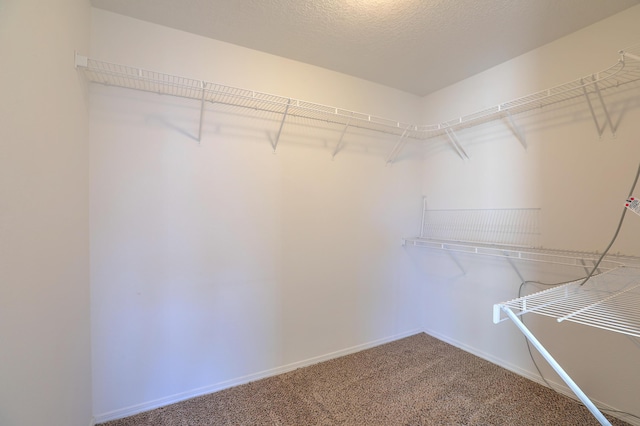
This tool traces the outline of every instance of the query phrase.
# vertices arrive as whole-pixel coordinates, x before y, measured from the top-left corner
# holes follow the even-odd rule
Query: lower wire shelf
[[[607,419],[555,360],[519,318],[523,315],[529,313],[542,315],[555,318],[559,322],[568,321],[640,338],[640,267],[634,265],[619,267],[595,276],[583,283],[583,279],[494,305],[493,310],[493,322],[497,323],[509,318],[541,354],[550,365],[602,425],[611,425]]]
[[[417,237],[403,239],[403,245],[443,251],[505,258],[515,260],[560,265],[583,268],[587,273],[595,266],[600,255],[599,253],[539,248],[506,244],[487,243],[468,241],[445,240]],[[599,264],[596,273],[600,273],[621,267],[636,260],[628,256],[616,255],[607,255]]]
[[[500,314],[507,309],[512,311],[518,316],[529,313],[537,314],[555,318],[558,322],[569,321],[624,334],[640,338],[640,268],[626,266],[611,270],[593,277],[582,286],[582,279],[512,300],[494,305],[494,322],[497,323],[505,319]]]

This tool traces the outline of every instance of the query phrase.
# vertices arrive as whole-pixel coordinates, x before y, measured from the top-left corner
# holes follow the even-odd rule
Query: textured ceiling
[[[91,0],[95,7],[242,46],[341,72],[419,95],[424,95],[461,80],[637,4],[640,0]]]

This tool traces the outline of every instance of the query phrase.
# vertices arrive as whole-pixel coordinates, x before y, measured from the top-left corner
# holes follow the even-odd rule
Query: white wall
[[[458,137],[472,158],[464,162],[443,140],[430,145],[425,161],[423,182],[430,209],[542,207],[542,245],[548,248],[603,251],[613,235],[640,159],[640,90],[636,84],[623,91],[606,97],[614,122],[619,122],[615,139],[608,127],[600,140],[585,99],[517,116],[515,120],[524,131],[528,148],[523,148],[504,122],[496,122],[459,132]],[[523,337],[510,322],[494,325],[491,320],[492,304],[517,297],[521,274],[524,278],[557,282],[582,276],[582,270],[517,263],[518,273],[505,260],[459,255],[457,259],[466,271],[465,275],[445,253],[414,250],[410,254],[422,270],[426,281],[422,289],[423,321],[427,331],[524,374],[537,376],[525,347]],[[425,122],[438,122],[464,115],[596,72],[615,64],[618,58],[617,50],[640,41],[640,5],[429,96],[424,101]],[[565,323],[559,324],[539,318],[526,318],[542,341],[590,396],[614,407],[640,415],[638,400],[640,377],[638,342],[619,335]],[[634,215],[627,215],[625,227],[612,251],[639,256],[640,219]],[[556,382],[561,382],[541,360],[544,375]],[[604,121],[602,110],[597,107],[600,123]]]
[[[207,104],[200,145],[192,137],[198,130],[199,103],[108,87],[91,87],[91,252],[94,413],[102,421],[220,388],[414,332],[420,326],[415,269],[401,244],[401,237],[418,232],[422,163],[419,150],[409,148],[392,167],[384,163],[396,140],[348,130],[345,147],[332,162],[331,155],[343,129],[326,130],[288,120],[275,156],[269,142],[280,125],[275,117],[254,117]],[[91,57],[261,91],[409,121],[418,121],[420,98],[341,74],[101,11],[93,10]]]
[[[91,420],[90,339],[89,312],[88,119],[82,85],[74,68],[74,50],[87,50],[89,42],[90,4],[85,0],[42,1],[32,0],[10,0],[0,2],[0,157],[0,422],[3,426],[26,425],[87,426]]]

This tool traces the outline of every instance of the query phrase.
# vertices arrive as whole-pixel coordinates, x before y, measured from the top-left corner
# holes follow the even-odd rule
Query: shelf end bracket
[[[88,57],[80,55],[76,50],[75,55],[75,65],[74,63],[75,68],[80,68],[78,67],[87,68],[88,66]]]

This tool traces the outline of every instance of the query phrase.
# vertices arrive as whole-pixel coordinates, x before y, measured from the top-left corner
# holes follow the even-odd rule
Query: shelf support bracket
[[[511,258],[511,257],[508,256],[506,252],[503,252],[503,254],[509,264],[518,276],[521,282],[525,282],[526,280],[522,275],[517,267]]]
[[[83,68],[87,68],[88,66],[88,58],[77,53],[79,52],[75,51],[74,53],[74,57],[75,61],[74,65],[76,69],[80,67]]]
[[[445,128],[445,131],[450,143],[454,148],[458,154],[463,160],[465,159],[469,159],[469,156],[459,142],[453,130],[449,128]]]
[[[201,142],[202,135],[203,119],[205,106],[206,84],[208,84],[204,81],[202,81],[201,84],[202,95],[201,99],[200,118],[199,122],[198,139],[197,138],[199,145]]]
[[[462,265],[457,258],[453,253],[453,252],[447,249],[445,249],[445,251],[450,258],[456,265],[459,268],[463,275],[466,275],[466,271],[463,267]]]
[[[570,377],[552,356],[536,338],[533,334],[510,308],[503,306],[499,306],[502,310],[514,323],[518,328],[545,359],[554,370],[562,379],[598,421],[604,426],[611,426],[611,424],[587,396]]]
[[[514,134],[515,136],[525,149],[526,150],[527,149],[527,145],[526,140],[523,133],[520,128],[516,123],[511,114],[508,110],[506,116],[510,129]]]
[[[287,103],[279,129],[277,133],[276,138],[272,146],[273,148],[273,152],[275,153],[276,151],[284,124],[287,117],[289,107],[291,104],[291,99],[289,99]]]
[[[343,140],[347,130],[350,124],[351,119],[349,119],[345,125],[344,129],[342,131],[341,135],[332,155],[332,160],[334,159],[337,154],[342,148],[343,144]]]
[[[616,129],[613,124],[608,110],[605,103],[598,85],[594,80],[594,86],[600,102],[602,106],[606,118],[610,128],[613,136],[615,137],[616,131]],[[603,126],[603,131],[604,129],[604,124]]]
[[[411,125],[404,130],[401,136],[387,158],[386,164],[392,164],[396,159],[402,150],[406,142],[406,138]]]
[[[623,59],[627,57],[628,57],[635,60],[640,61],[640,56],[635,55],[631,53],[624,51],[619,52],[622,54],[623,58]]]
[[[601,139],[603,133],[605,129],[606,123],[601,127],[597,119],[592,103],[585,86],[582,78],[580,81],[582,85],[583,92],[587,101],[588,106],[591,114],[598,133],[598,135]]]

